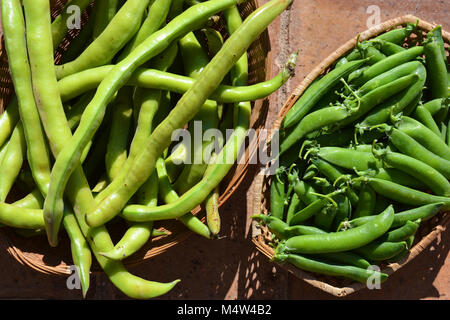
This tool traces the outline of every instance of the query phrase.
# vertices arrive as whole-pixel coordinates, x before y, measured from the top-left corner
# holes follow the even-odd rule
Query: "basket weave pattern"
[[[22,264],[46,274],[66,275],[71,273],[69,268],[72,263],[69,241],[65,233],[57,248],[50,248],[44,236],[27,239],[20,236],[8,228],[1,228],[0,233],[0,247],[4,248],[12,257]],[[125,266],[137,265],[162,253],[187,239],[193,233],[176,221],[164,221],[154,226],[167,232],[167,235],[153,238],[139,251],[124,261]],[[264,31],[248,50],[249,62],[249,85],[268,80],[272,77],[270,58],[271,57],[268,32]],[[256,135],[252,141],[247,141],[245,147],[244,160],[236,164],[221,183],[220,189],[219,207],[225,203],[243,180],[248,170],[248,161],[256,151],[256,143],[258,136]],[[3,37],[0,46],[0,114],[6,108],[14,92],[12,81],[10,75]],[[255,129],[262,128],[268,108],[267,99],[261,99],[252,103],[251,127]],[[78,34],[79,30],[69,30],[67,35],[55,53],[55,63],[59,62],[68,45]],[[126,225],[122,223],[112,223],[111,227],[108,227],[113,241],[118,241],[126,230]],[[259,6],[258,0],[251,0],[239,6],[242,18],[246,17]],[[57,0],[52,2],[52,18],[56,17],[61,11],[66,1]],[[221,32],[225,40],[227,37],[224,21],[221,17],[214,27]],[[93,4],[82,13],[81,25],[84,26],[88,20]],[[101,272],[100,268],[94,261],[92,269],[93,272]],[[197,215],[203,215],[199,206],[192,212]]]
[[[382,265],[381,271],[390,275],[404,266],[417,256],[446,229],[450,220],[449,212],[438,215],[422,224],[416,235],[416,241],[408,254],[396,263]],[[272,133],[280,128],[282,120],[286,114],[312,82],[319,76],[327,73],[337,60],[353,49],[358,38],[355,36],[331,54],[312,70],[292,93],[280,111],[271,129]],[[297,277],[318,288],[335,296],[342,297],[365,288],[365,284],[353,282],[349,280],[315,274],[298,269],[289,264],[278,264]],[[359,40],[362,41],[370,39],[380,34],[395,28],[404,26],[408,23],[414,23],[419,22],[416,34],[411,35],[409,41],[417,41],[417,32],[422,32],[423,36],[436,26],[411,15],[406,15],[385,22],[361,33]],[[258,175],[255,184],[253,204],[254,214],[268,214],[270,203],[270,180],[268,176]],[[258,250],[270,259],[274,257],[274,249],[269,244],[272,238],[271,232],[265,226],[261,226],[254,220],[252,226],[252,240]],[[443,31],[443,35],[448,59],[450,36],[448,32]]]

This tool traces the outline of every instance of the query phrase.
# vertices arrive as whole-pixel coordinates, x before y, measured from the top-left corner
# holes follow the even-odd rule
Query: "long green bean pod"
[[[168,47],[171,42],[197,26],[202,21],[206,19],[211,15],[237,2],[234,0],[213,0],[190,8],[167,24],[167,26],[151,35],[129,55],[115,66],[105,79],[101,83],[92,101],[86,108],[79,125],[69,143],[59,154],[52,171],[49,195],[46,199],[44,206],[45,215],[58,217],[62,215],[62,197],[69,178],[79,162],[81,151],[92,138],[98,128],[105,113],[106,105],[111,99],[114,94],[127,80],[136,68]],[[170,123],[167,129],[161,124],[152,136],[157,134],[161,140],[162,152],[170,141],[172,132],[186,123],[196,112],[187,108],[181,108],[185,110],[172,117],[182,119],[177,119],[171,123],[170,117],[162,123]],[[190,90],[191,94],[200,98],[192,99],[192,106],[203,98],[204,94],[198,94],[196,88]],[[134,183],[129,185],[136,189],[145,182],[151,173],[141,176],[144,180],[138,185]],[[148,167],[151,172],[156,159],[150,162]],[[57,231],[59,221],[55,220],[55,230]],[[207,82],[207,88],[216,89]],[[157,152],[161,149],[157,147],[152,152]],[[209,95],[212,90],[204,91]],[[155,144],[149,144],[150,145],[153,149]],[[204,84],[205,80],[199,82]]]
[[[86,216],[89,225],[101,225],[115,216],[123,209],[130,198],[148,177],[153,169],[157,158],[169,145],[172,132],[176,129],[181,127],[190,120],[220,83],[239,58],[247,49],[256,37],[283,11],[290,5],[292,1],[286,0],[272,0],[252,13],[244,22],[235,33],[230,36],[222,48],[204,69],[192,88],[184,94],[167,118],[158,126],[150,137],[145,149],[141,151],[133,166],[126,173],[125,183],[107,198],[92,212]],[[234,163],[241,145],[241,139],[246,133],[249,124],[237,128],[227,144],[217,157],[218,165],[209,166],[204,178],[193,188],[180,197],[179,201],[184,203],[183,207],[178,205],[181,209],[172,212],[171,216],[177,218],[188,212],[204,200],[209,193],[214,189],[223,178]],[[247,122],[250,110],[242,110],[242,115]],[[197,201],[186,201],[185,194],[189,199],[196,192]],[[197,188],[199,185],[205,187],[199,192]],[[226,152],[229,148],[235,152]],[[243,135],[240,129],[245,129]],[[166,206],[173,207],[173,203]],[[185,13],[195,7],[188,9]]]
[[[102,227],[91,229],[85,222],[85,214],[96,206],[88,183],[79,165],[70,179],[67,195],[73,206],[77,221],[83,234],[88,242],[99,264],[108,276],[112,283],[118,287],[123,293],[132,298],[141,299],[147,299],[164,294],[171,290],[179,281],[174,281],[170,283],[159,283],[142,279],[127,272],[122,263],[110,260],[100,255],[99,252],[106,252],[114,248],[113,244],[106,228]],[[50,91],[56,88],[56,75],[52,72],[53,60],[50,27],[50,12],[49,3],[44,0],[25,0],[24,3],[27,26],[27,36],[34,39],[37,35],[41,36],[35,41],[30,41],[29,48],[29,53],[32,69],[32,76],[34,88],[40,94],[41,100],[39,105],[47,106],[58,101],[58,94]],[[51,112],[61,109],[62,113],[56,113],[57,118],[42,117],[44,126],[56,157],[71,138],[71,132],[66,120],[61,106],[54,108],[50,108]],[[29,21],[32,26],[28,26]],[[41,220],[43,215],[40,213]]]

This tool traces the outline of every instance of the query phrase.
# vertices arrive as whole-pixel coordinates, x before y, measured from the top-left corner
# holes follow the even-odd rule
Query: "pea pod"
[[[363,283],[366,283],[368,279],[376,277],[376,278],[381,279],[382,282],[386,280],[388,276],[387,274],[374,271],[370,269],[365,269],[357,267],[326,262],[304,256],[301,256],[297,254],[287,254],[281,253],[274,256],[274,260],[280,262],[288,262],[300,269],[327,275],[336,276],[347,278]]]
[[[410,61],[414,59],[423,53],[424,49],[422,46],[416,46],[388,57],[379,62],[376,63],[369,68],[363,72],[363,74],[354,81],[353,84],[360,85],[385,72],[403,63]]]
[[[394,211],[392,206],[389,206],[384,212],[378,215],[372,220],[361,226],[341,232],[313,235],[304,235],[293,237],[285,241],[282,245],[283,249],[290,252],[303,253],[322,253],[348,251],[361,247],[371,242],[385,233],[390,228],[394,218]]]
[[[423,107],[429,111],[432,116],[436,115],[437,113],[443,109],[448,109],[450,104],[450,99],[448,98],[438,98],[427,102],[428,103],[423,104]]]
[[[425,221],[432,218],[440,211],[444,204],[445,203],[440,202],[438,203],[433,203],[425,205],[419,206],[419,207],[404,211],[395,213],[394,218],[391,228],[400,227],[404,225],[409,221],[415,221],[419,219],[422,221]],[[343,222],[339,227],[338,230],[342,230],[355,227],[360,226],[374,219],[374,216],[365,216],[367,217],[362,217]]]
[[[366,185],[363,185],[360,190],[359,196],[359,200],[360,200],[352,216],[352,218],[357,218],[363,216],[373,215],[376,202],[376,194],[373,189]]]
[[[392,258],[407,249],[407,245],[405,241],[397,242],[389,242],[374,242],[359,248],[355,249],[355,252],[368,259],[374,261],[383,261]]]
[[[427,34],[427,38],[424,42],[424,50],[426,66],[430,75],[429,79],[431,92],[433,99],[440,98],[447,98],[448,94],[448,82],[446,60],[444,45],[442,38],[441,26],[437,26]]]
[[[364,60],[358,60],[346,64],[340,68],[337,68],[328,73],[321,79],[313,83],[302,95],[286,115],[283,121],[282,126],[283,129],[287,129],[300,121],[309,111],[314,105],[322,97],[339,82],[341,78],[346,77],[348,74],[357,69],[366,61]]]
[[[368,184],[379,194],[387,198],[397,201],[397,202],[415,206],[420,206],[428,204],[444,202],[443,209],[448,209],[450,206],[450,198],[446,197],[431,195],[427,193],[413,189],[397,184],[393,182],[374,178],[363,177]]]
[[[447,160],[450,160],[450,150],[449,146],[445,144],[446,143],[430,129],[428,128],[420,122],[410,117],[404,116],[395,124],[397,129],[403,132],[418,142],[424,147],[433,153]]]
[[[450,196],[450,182],[440,173],[432,167],[421,161],[403,154],[386,150],[374,149],[373,151],[375,156],[383,160],[386,164],[413,176],[424,183],[432,191],[437,195],[446,197]]]
[[[441,137],[441,131],[439,127],[433,118],[431,114],[427,109],[420,105],[418,105],[414,113],[413,112],[413,117],[424,125],[432,131],[439,137]]]

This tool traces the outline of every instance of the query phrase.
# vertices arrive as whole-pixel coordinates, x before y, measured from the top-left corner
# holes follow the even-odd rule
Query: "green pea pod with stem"
[[[297,194],[297,193],[294,192],[291,197],[290,201],[286,215],[286,220],[285,220],[287,224],[290,224],[290,222],[294,214],[304,208],[304,205]]]
[[[424,125],[420,122],[410,117],[402,116],[399,120],[395,125],[397,129],[406,134],[412,138],[425,148],[438,156],[450,161],[450,150],[449,146],[445,144],[446,143],[430,129]]]
[[[381,46],[377,43],[367,41],[359,42],[360,35],[358,35],[356,41],[356,47],[345,56],[339,59],[337,63],[335,64],[335,68],[339,68],[348,63],[363,58],[367,58],[366,64],[371,65],[379,61],[380,61],[386,57],[383,53],[382,54],[378,48]]]
[[[157,127],[131,168],[125,174],[125,183],[119,187],[92,212],[86,216],[89,225],[100,225],[117,215],[125,206],[129,199],[135,192],[147,177],[154,166],[156,159],[168,146],[172,132],[176,129],[185,125],[199,109],[221,82],[225,76],[258,35],[283,11],[292,3],[287,0],[272,0],[252,13],[235,32],[228,39],[222,48],[204,69],[192,88],[183,95],[167,118]],[[155,208],[151,214],[142,214],[141,209],[148,210],[138,206],[138,219],[152,220],[156,219],[177,218],[191,210],[205,199],[208,194],[217,186],[232,166],[235,160],[248,127],[249,104],[245,104],[240,112],[238,123],[232,135],[225,146],[218,155],[215,163],[209,165],[202,180],[194,187],[180,197],[179,202]],[[192,18],[190,10],[197,7],[195,6],[188,9],[179,17],[187,15]],[[209,1],[196,6],[211,6],[217,1]],[[126,208],[123,212],[124,217],[129,218]],[[236,3],[226,3],[220,2],[225,7]],[[162,214],[152,215],[156,211]]]
[[[380,272],[369,269],[365,269],[353,266],[339,264],[328,262],[311,257],[296,254],[276,253],[273,260],[282,263],[287,262],[300,269],[311,272],[328,275],[342,277],[357,281],[362,283],[366,283],[370,279],[375,277],[384,281],[387,279],[388,275]]]
[[[425,84],[426,78],[426,69],[420,64],[415,72],[418,76],[418,80],[407,88],[402,91],[375,108],[375,109],[371,111],[359,125],[363,127],[370,127],[388,121],[391,114],[396,115],[401,112],[411,103],[412,103],[422,90]]]
[[[450,206],[450,199],[447,197],[433,195],[420,191],[403,186],[393,182],[375,178],[362,177],[357,179],[363,179],[379,194],[387,198],[397,201],[397,202],[415,206],[421,206],[429,204],[444,202],[443,209],[448,209]]]
[[[448,81],[446,59],[444,44],[442,37],[441,25],[439,25],[428,33],[423,45],[424,47],[425,61],[429,75],[431,95],[433,99],[440,98],[447,98],[448,94]]]
[[[117,52],[130,40],[137,31],[140,26],[144,11],[150,0],[134,0],[127,1],[112,19],[111,21],[96,39],[74,60],[55,67],[57,78],[60,79],[80,71],[109,63]]]
[[[295,213],[292,217],[290,221],[290,225],[294,225],[299,224],[307,220],[316,214],[326,206],[330,202],[337,208],[337,204],[334,202],[333,197],[345,191],[341,189],[333,192],[325,196],[317,194],[319,197],[319,199],[313,202],[300,211]]]
[[[410,36],[417,28],[418,23],[414,24],[410,23],[407,23],[406,27],[402,28],[397,28],[384,33],[376,37],[375,36],[375,40],[379,40],[386,41],[399,45],[403,44],[406,38]]]
[[[381,41],[381,44],[380,51],[387,56],[389,56],[403,51],[406,50],[405,48],[400,45],[388,41],[382,40],[373,40],[376,41]]]
[[[415,110],[412,116],[412,117],[420,122],[432,131],[439,137],[441,137],[441,131],[438,125],[434,119],[433,118],[432,114],[425,108],[421,105],[418,105]]]
[[[356,93],[352,93],[353,99],[346,99],[344,105],[351,110],[353,110],[352,114],[339,122],[339,126],[345,126],[359,119],[390,98],[394,96],[418,81],[419,76],[414,73],[400,78],[390,83],[381,86],[360,97]]]
[[[420,206],[419,207],[404,211],[395,213],[393,222],[391,228],[395,228],[400,227],[404,225],[409,221],[415,221],[419,219],[422,221],[425,221],[430,219],[440,212],[441,209],[445,203],[439,202]],[[374,216],[365,216],[367,217],[362,217],[342,222],[337,230],[344,230],[360,226],[368,222],[369,221],[373,220]]]
[[[287,239],[294,236],[303,235],[310,234],[308,235],[322,234],[326,234],[326,231],[323,230],[316,227],[301,225],[293,226],[289,227],[286,223],[274,217],[260,214],[251,216],[251,218],[259,221],[263,224],[267,226],[272,233],[276,235],[279,240]],[[335,253],[320,254],[317,256],[324,258],[337,262],[355,266],[357,267],[366,268],[370,266],[370,263],[356,254],[352,252],[339,252]]]
[[[365,70],[361,76],[356,79],[353,83],[355,85],[359,85],[363,84],[377,76],[399,65],[412,60],[416,58],[422,54],[425,49],[421,46],[416,46],[388,57],[379,62],[376,63],[366,70]]]
[[[62,198],[66,184],[80,158],[80,151],[93,137],[105,114],[106,102],[110,101],[115,93],[138,66],[168,47],[171,41],[184,34],[187,29],[195,27],[203,19],[235,2],[231,0],[217,0],[190,8],[183,14],[172,20],[167,26],[151,35],[128,56],[116,65],[109,75],[102,81],[93,99],[84,112],[79,125],[72,138],[70,143],[60,152],[53,168],[49,193],[44,205],[45,216],[58,217],[62,215]],[[57,217],[54,224],[53,238],[59,226]],[[170,135],[173,130],[164,133],[169,136],[165,140],[170,141]],[[125,8],[123,6],[115,18]],[[149,171],[155,165],[149,165]],[[150,174],[148,174],[142,183],[148,178]],[[141,5],[146,1],[140,1]]]
[[[344,172],[330,163],[324,160],[317,157],[312,157],[311,162],[316,165],[318,169],[321,173],[323,175],[333,184],[340,178],[344,176]],[[353,189],[347,187],[346,191],[346,195],[354,207],[359,203],[359,198]]]
[[[380,159],[386,164],[413,176],[424,183],[435,195],[447,197],[450,196],[450,183],[446,177],[445,177],[435,169],[427,164],[410,156],[400,153],[390,151],[386,149],[380,149],[377,144],[374,143],[373,154]]]
[[[334,106],[315,111],[315,112],[308,114],[303,118],[300,121],[293,130],[288,133],[287,136],[283,137],[280,146],[279,155],[281,155],[288,150],[297,143],[304,137],[309,133],[324,127],[325,126],[330,126],[343,120],[352,115],[352,111],[344,107],[340,106]]]
[[[48,1],[25,0],[24,5],[27,27],[27,40],[30,63],[32,70],[32,79],[35,92],[42,98],[37,101],[40,112],[45,114],[49,112],[53,115],[49,117],[41,117],[55,158],[71,138],[71,132],[64,115],[64,111],[57,92],[57,82],[53,69],[53,54],[50,29],[50,10]],[[164,294],[172,289],[180,281],[175,281],[166,284],[145,280],[128,273],[121,262],[111,261],[97,253],[111,250],[114,246],[105,227],[101,227],[94,229],[86,225],[84,216],[96,205],[83,171],[78,167],[70,179],[67,193],[68,199],[72,202],[79,227],[89,244],[99,264],[111,281],[115,285],[127,296],[138,299],[147,299]],[[38,216],[43,220],[42,210]]]
[[[308,254],[348,251],[361,247],[371,242],[381,236],[390,228],[394,218],[394,211],[392,206],[390,206],[382,213],[378,215],[372,220],[358,227],[340,232],[312,235],[304,235],[288,238],[282,245],[283,250],[288,252],[303,253]]]
[[[340,68],[337,68],[326,74],[324,77],[310,85],[289,111],[283,120],[282,129],[286,129],[298,123],[322,97],[326,94],[339,82],[341,78],[345,78],[348,74],[362,66],[367,61],[363,60],[358,60],[353,62],[348,63]]]
[[[351,217],[352,211],[352,206],[351,202],[348,197],[347,197],[343,195],[339,195],[335,197],[337,205],[336,212],[332,225],[332,230],[337,230],[338,225],[342,222],[342,221],[347,220]]]
[[[384,124],[377,127],[382,131],[386,132],[389,137],[389,141],[402,153],[414,158],[427,164],[435,169],[443,175],[448,179],[450,179],[450,161],[443,158],[433,153],[427,149],[414,139],[402,131],[391,126]]]

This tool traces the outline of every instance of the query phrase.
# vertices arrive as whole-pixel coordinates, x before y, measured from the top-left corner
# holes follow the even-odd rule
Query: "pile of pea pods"
[[[279,167],[270,180],[270,207],[268,215],[260,214],[251,217],[268,228],[272,235],[271,245],[275,248],[273,260],[282,263],[288,263],[302,270],[363,283],[375,278],[385,281],[389,275],[381,271],[384,264],[400,261],[407,255],[414,242],[419,225],[429,219],[450,209],[450,157],[449,68],[440,25],[430,31],[422,38],[411,34],[423,34],[416,23],[383,33],[375,38],[357,43],[356,48],[338,60],[327,73],[313,82],[299,98],[283,119],[280,131]]]
[[[9,228],[24,236],[47,235],[49,246],[56,247],[64,231],[70,240],[73,262],[78,268],[84,297],[88,293],[92,255],[116,287],[130,298],[146,299],[163,295],[172,289],[180,280],[164,283],[146,280],[131,274],[126,270],[122,261],[135,253],[154,237],[165,233],[153,227],[155,221],[176,219],[194,232],[209,239],[215,239],[220,231],[220,217],[218,205],[220,183],[233,166],[249,129],[252,101],[266,97],[280,88],[293,75],[297,54],[292,55],[278,75],[263,83],[248,84],[249,60],[247,50],[272,21],[291,4],[292,0],[271,0],[243,19],[239,7],[243,0],[186,1],[182,0],[137,0],[117,1],[69,0],[57,17],[52,18],[50,0],[1,0],[2,26],[14,92],[7,108],[0,117],[0,222],[3,228]],[[189,153],[181,147],[175,149],[172,134],[179,129],[195,132],[194,122],[201,122],[203,132],[211,128],[221,130],[234,129],[228,140],[217,138],[201,143]],[[66,47],[60,62],[55,64],[55,51],[74,23],[73,6],[89,13],[89,18],[77,35]],[[119,241],[114,243],[108,231],[109,223],[119,222],[128,228]],[[206,223],[190,212],[200,205],[206,209]],[[209,161],[189,162],[190,157],[204,156],[209,151]],[[227,33],[219,33],[215,27],[220,19]],[[16,194],[24,194],[22,199],[12,198]],[[220,148],[209,148],[213,142]]]

